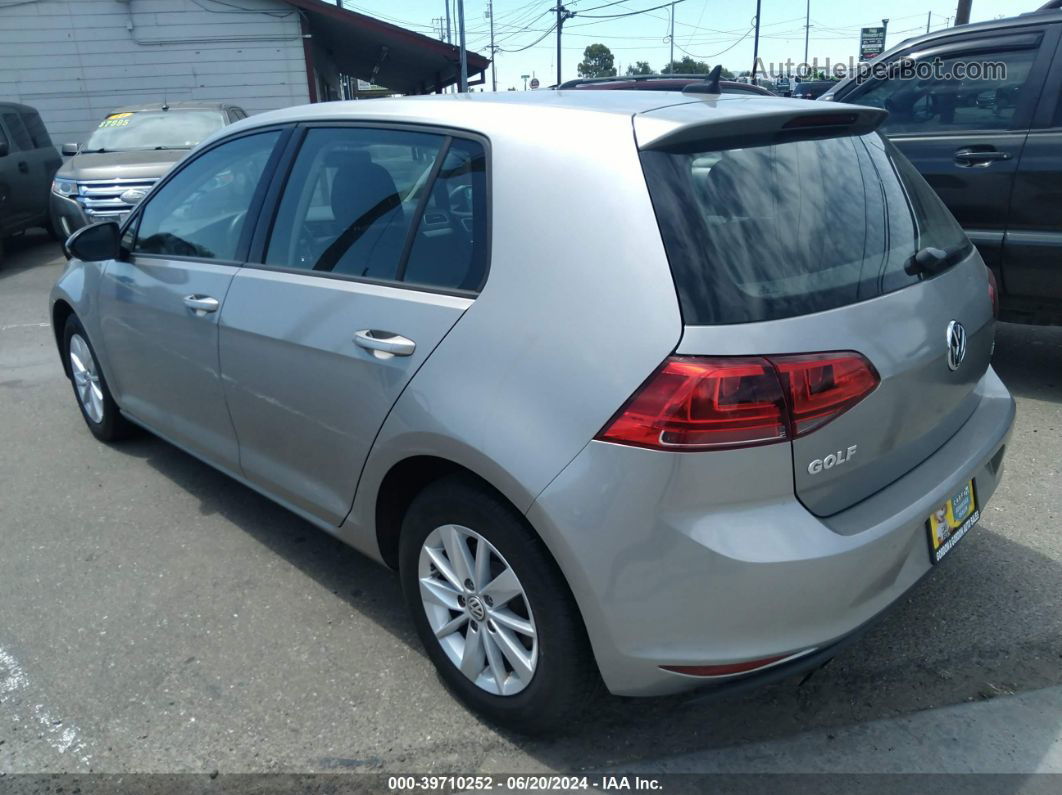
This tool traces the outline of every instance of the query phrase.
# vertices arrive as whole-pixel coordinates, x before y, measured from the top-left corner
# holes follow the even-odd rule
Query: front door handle
[[[186,306],[197,316],[205,316],[206,314],[216,312],[220,305],[219,301],[213,297],[204,295],[194,294],[186,296],[183,300]]]
[[[27,161],[19,161],[17,166],[19,171],[22,173],[29,173],[29,166]]]
[[[985,167],[996,161],[1004,161],[1012,158],[1011,153],[999,151],[994,149],[988,149],[964,148],[956,151],[954,155],[954,161],[961,166],[980,166]]]
[[[394,356],[409,356],[415,352],[415,342],[402,336],[390,332],[372,329],[358,330],[354,335],[354,342],[360,347],[372,351],[374,356],[385,359]]]

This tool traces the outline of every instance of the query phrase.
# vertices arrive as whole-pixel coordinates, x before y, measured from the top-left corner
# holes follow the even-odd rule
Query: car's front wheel
[[[109,442],[128,436],[133,427],[121,414],[111,394],[105,378],[98,364],[95,352],[81,323],[75,315],[70,315],[66,322],[64,332],[64,349],[67,369],[79,408],[89,429],[98,440]]]
[[[400,547],[400,570],[404,593],[419,635],[443,680],[466,704],[497,723],[523,732],[540,732],[565,726],[602,688],[578,609],[559,570],[540,540],[508,503],[470,477],[452,476],[431,484],[413,502],[404,518]]]

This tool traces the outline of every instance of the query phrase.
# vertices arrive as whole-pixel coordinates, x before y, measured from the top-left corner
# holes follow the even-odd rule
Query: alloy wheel
[[[104,414],[104,403],[98,368],[88,344],[80,334],[75,333],[71,337],[69,347],[69,361],[77,395],[82,408],[89,419],[96,424],[102,422]]]
[[[421,547],[418,563],[419,591],[429,625],[451,662],[470,680],[480,688],[495,695],[508,696],[518,693],[531,683],[538,660],[538,637],[533,614],[524,589],[514,571],[495,547],[480,534],[466,527],[449,524],[435,528],[426,538]]]

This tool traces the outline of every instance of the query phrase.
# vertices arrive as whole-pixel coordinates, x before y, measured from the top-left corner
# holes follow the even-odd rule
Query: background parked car
[[[35,226],[49,227],[48,188],[54,174],[61,164],[61,160],[38,113],[34,108],[20,104],[0,102],[0,263],[3,258],[3,239]]]
[[[1007,65],[1006,74],[984,79],[948,80],[936,77],[920,80],[888,79],[859,83],[852,77],[821,98],[889,109],[891,115],[881,128],[910,159],[953,212],[998,278],[1002,319],[1020,322],[1062,324],[1062,53],[1056,52],[1062,31],[1062,10],[1051,9],[1018,17],[952,28],[903,42],[880,57],[884,62],[941,60],[945,71],[960,62],[998,62]]]
[[[648,75],[596,78],[586,78],[567,81],[557,88],[562,89],[625,90],[681,91],[688,85],[705,82],[708,76],[699,74],[673,75],[654,74]],[[757,85],[734,81],[720,81],[721,93],[772,96],[774,92]]]
[[[818,98],[837,85],[836,81],[802,81],[793,83],[791,96],[795,98],[806,99],[814,99]]]
[[[108,219],[121,221],[154,184],[196,144],[220,128],[248,116],[241,108],[223,103],[190,102],[144,104],[119,108],[107,115],[83,146],[73,143],[63,144],[63,155],[73,155],[59,170],[52,187],[51,210],[54,228],[64,236],[89,223]]]

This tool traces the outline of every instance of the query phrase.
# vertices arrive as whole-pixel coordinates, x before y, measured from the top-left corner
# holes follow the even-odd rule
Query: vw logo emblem
[[[949,369],[953,371],[957,370],[962,363],[965,357],[967,344],[967,336],[964,326],[956,320],[952,320],[948,325],[947,330],[947,362]]]
[[[467,608],[470,615],[474,620],[482,622],[486,617],[486,610],[478,596],[470,596],[467,601]]]

